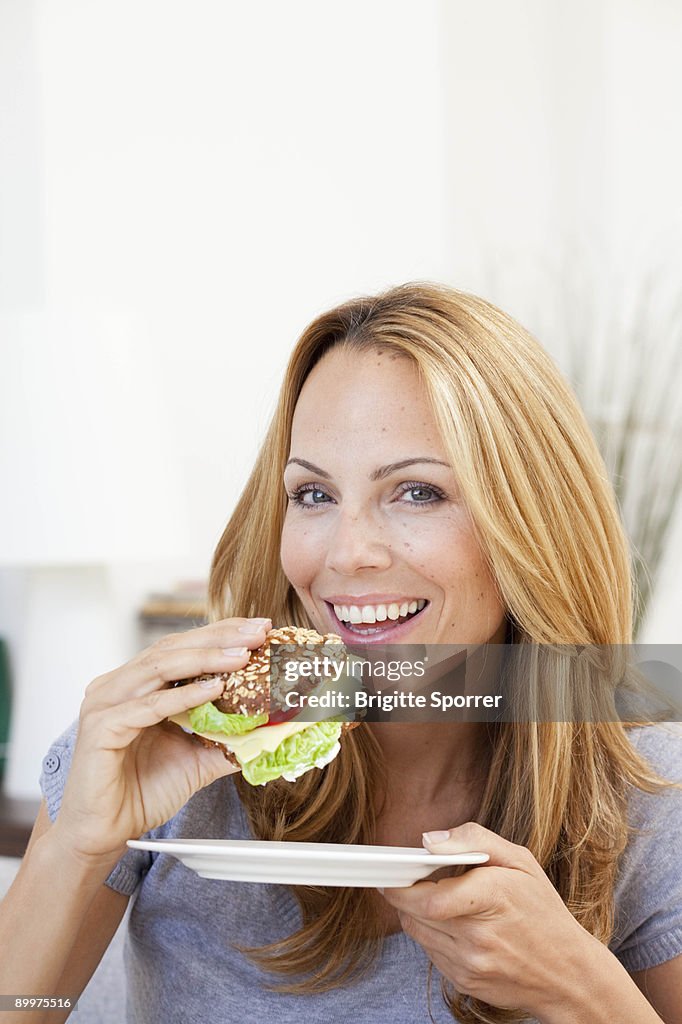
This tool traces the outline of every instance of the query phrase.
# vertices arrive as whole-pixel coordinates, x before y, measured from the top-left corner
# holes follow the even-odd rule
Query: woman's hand
[[[542,1020],[545,1013],[569,992],[573,984],[581,992],[594,974],[595,963],[601,963],[606,948],[577,922],[530,851],[471,821],[450,831],[445,841],[429,842],[425,832],[424,845],[435,854],[478,851],[490,854],[489,863],[468,869],[461,877],[419,882],[408,888],[386,888],[384,898],[398,910],[403,930],[423,947],[438,970],[458,991],[498,1007],[523,1009]]]
[[[87,686],[80,712],[77,739],[60,809],[51,831],[74,855],[94,861],[117,860],[125,850],[125,840],[137,837],[169,820],[198,789],[237,770],[219,749],[203,747],[165,719],[216,698],[222,684],[171,686],[176,681],[204,674],[236,671],[247,663],[251,651],[263,643],[271,620],[231,618],[181,633],[165,636],[116,670],[96,678]]]

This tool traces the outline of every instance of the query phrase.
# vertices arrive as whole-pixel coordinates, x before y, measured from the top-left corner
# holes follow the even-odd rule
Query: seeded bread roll
[[[218,709],[227,714],[257,715],[269,711],[271,699],[276,706],[282,706],[287,692],[294,688],[301,694],[311,692],[320,682],[312,676],[299,677],[294,684],[288,683],[278,669],[277,663],[271,664],[271,646],[276,645],[289,645],[297,648],[286,660],[306,661],[312,656],[340,657],[345,655],[345,648],[340,637],[335,634],[320,635],[317,631],[300,627],[287,626],[268,631],[264,644],[252,651],[248,663],[242,668],[234,672],[210,673],[178,681],[175,686],[185,685],[189,682],[220,678],[225,682],[224,691],[213,702]]]
[[[184,685],[189,682],[220,678],[224,680],[223,692],[211,702],[220,711],[226,714],[253,716],[272,713],[273,709],[284,709],[286,693],[293,689],[302,695],[308,694],[319,685],[320,680],[312,676],[299,676],[295,682],[286,681],[278,659],[271,658],[273,646],[286,645],[295,648],[285,657],[288,663],[295,660],[304,662],[313,657],[348,658],[341,636],[332,633],[323,635],[314,630],[295,626],[286,626],[268,631],[263,645],[252,651],[247,665],[234,672],[212,673],[178,681],[175,685]],[[206,747],[219,747],[229,762],[238,767],[241,763],[225,743],[194,732],[192,737]],[[341,734],[361,723],[352,721],[341,723]]]
[[[229,685],[221,696],[213,702],[219,710],[228,713],[257,714],[263,710],[262,695],[266,698],[265,710],[272,704],[276,707],[282,707],[286,693],[295,686],[299,693],[305,694],[314,689],[318,682],[314,677],[299,677],[295,684],[287,683],[282,673],[278,672],[279,662],[271,658],[272,646],[287,645],[295,648],[286,660],[307,661],[311,655],[339,657],[339,644],[345,653],[341,638],[334,634],[321,635],[315,630],[289,626],[269,631],[263,645],[253,652],[246,666],[232,674]],[[259,709],[254,711],[242,710],[249,707]],[[259,705],[259,693],[262,699]]]

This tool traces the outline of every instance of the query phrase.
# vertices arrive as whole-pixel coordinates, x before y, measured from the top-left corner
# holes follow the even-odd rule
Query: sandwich
[[[339,754],[341,735],[360,723],[338,714],[320,721],[312,720],[310,709],[300,707],[301,700],[314,692],[319,696],[329,687],[329,680],[312,673],[313,659],[332,659],[335,664],[349,664],[349,657],[341,638],[335,634],[322,635],[314,630],[291,626],[269,630],[263,645],[251,652],[248,663],[237,671],[196,676],[197,682],[217,675],[224,678],[224,686],[219,697],[168,719],[205,746],[220,748],[228,761],[240,768],[246,781],[252,785],[264,785],[280,776],[291,783],[312,768],[322,768]],[[291,664],[309,662],[308,670],[292,679]],[[299,696],[290,708],[287,704],[286,694],[294,689]],[[174,685],[184,685],[195,680],[183,678]]]

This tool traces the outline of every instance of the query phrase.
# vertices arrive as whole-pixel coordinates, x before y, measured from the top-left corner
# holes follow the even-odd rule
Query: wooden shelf
[[[0,856],[21,858],[24,854],[40,805],[40,800],[26,800],[11,798],[0,791]]]

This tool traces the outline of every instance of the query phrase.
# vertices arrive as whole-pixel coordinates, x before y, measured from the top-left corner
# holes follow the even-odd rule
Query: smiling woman
[[[216,550],[210,588],[213,615],[271,613],[273,617],[336,632],[354,645],[393,642],[461,644],[502,643],[621,645],[632,642],[633,599],[628,545],[600,454],[574,395],[540,345],[510,317],[481,299],[440,286],[415,284],[350,302],[321,316],[302,334],[289,362],[277,411],[251,478]],[[474,724],[374,723],[357,730],[321,780],[308,775],[294,791],[276,783],[259,793],[234,780],[254,833],[265,838],[349,842],[419,843],[421,829],[443,831],[471,819],[531,854],[577,932],[569,931],[578,992],[595,961],[604,979],[614,974],[628,1014],[648,1006],[612,954],[606,970],[591,943],[605,949],[633,908],[614,903],[619,858],[629,850],[628,792],[655,792],[664,782],[620,723],[582,723],[576,714],[573,724],[520,722],[490,727]],[[372,963],[384,937],[406,927],[395,907],[354,891],[296,888],[303,926],[281,942],[244,951],[267,969],[284,975],[314,972],[306,981],[290,979],[279,991],[304,994],[328,990]],[[462,1022],[512,1019],[504,1005],[532,1013],[535,1005],[552,1005],[551,994],[524,991],[516,963],[502,987],[459,985],[457,969],[446,970],[439,955],[442,991],[452,1013]],[[532,925],[547,952],[565,924],[542,908],[543,922]],[[680,937],[677,946],[651,952],[646,967],[682,952],[682,912],[668,927]],[[547,976],[558,1001],[557,976],[565,969],[547,953]],[[540,646],[535,669],[541,678],[552,666]],[[568,677],[564,697],[569,707],[574,686]],[[605,1004],[615,1012],[612,986]]]
[[[210,624],[167,638],[88,686],[79,721],[49,750],[41,782],[47,805],[0,920],[0,942],[17,949],[0,964],[0,974],[46,993],[81,991],[123,910],[111,897],[136,895],[127,926],[128,1019],[231,1021],[237,1015],[284,1022],[354,1020],[375,1024],[513,1021],[678,1024],[682,993],[682,873],[675,852],[682,843],[682,790],[665,779],[682,779],[680,730],[580,717],[583,695],[604,690],[603,665],[582,656],[557,675],[555,653],[559,644],[597,647],[602,661],[632,640],[633,600],[629,549],[605,467],[574,395],[540,345],[511,318],[481,299],[436,284],[410,284],[344,304],[320,316],[303,332],[290,358],[277,407],[254,468],[215,551],[210,578]],[[452,664],[482,650],[494,673],[513,644],[512,686],[527,695],[551,677],[562,711],[558,721],[364,721],[347,734],[336,759],[289,782],[282,778],[254,787],[218,753],[194,744],[164,719],[204,703],[211,694],[198,683],[168,689],[172,681],[241,668],[273,624],[335,632],[366,653],[384,641],[460,646]],[[433,852],[483,851],[488,862],[403,889],[206,882],[172,857],[125,849],[125,838],[199,838],[419,846]],[[443,998],[431,998],[435,971]],[[60,878],[59,908],[52,886]]]

